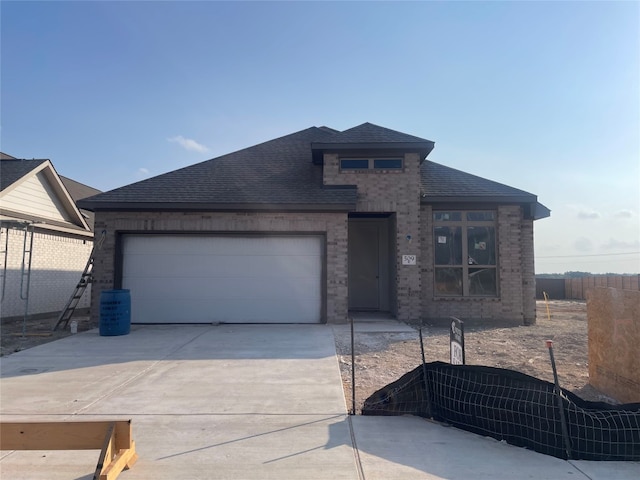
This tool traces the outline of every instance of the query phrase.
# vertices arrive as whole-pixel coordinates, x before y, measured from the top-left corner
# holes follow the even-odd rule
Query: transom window
[[[395,158],[340,158],[340,170],[401,170],[403,167],[403,159],[399,157]]]
[[[495,226],[495,211],[438,211],[433,213],[434,227],[435,296],[480,297],[497,297],[497,274]]]

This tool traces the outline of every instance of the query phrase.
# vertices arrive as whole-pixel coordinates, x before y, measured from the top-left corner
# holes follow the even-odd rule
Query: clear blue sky
[[[51,158],[58,172],[104,191],[313,126],[325,125],[342,130],[367,121],[436,141],[431,160],[537,194],[540,201],[552,210],[552,217],[535,223],[537,273],[575,271],[640,273],[640,2],[483,2],[339,3],[103,2],[0,2],[1,25],[1,144],[3,152],[21,158]]]

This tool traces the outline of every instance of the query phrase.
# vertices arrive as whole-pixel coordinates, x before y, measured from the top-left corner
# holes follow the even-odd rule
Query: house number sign
[[[405,265],[416,265],[416,255],[402,255],[402,264]]]

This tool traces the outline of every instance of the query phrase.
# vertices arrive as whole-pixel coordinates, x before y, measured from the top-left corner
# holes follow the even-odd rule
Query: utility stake
[[[551,320],[548,300],[549,300],[548,294],[544,291],[543,290],[543,295],[545,302],[546,306],[547,316],[549,321]]]
[[[352,315],[350,319],[351,339],[351,372],[352,394],[352,407],[350,415],[356,415],[355,387],[355,350],[354,343],[355,345],[354,338],[354,323]]]
[[[422,322],[419,328],[419,335],[421,351],[422,361],[422,369],[424,385],[427,407],[427,418],[432,418],[432,410],[430,398],[430,392],[428,382],[426,367],[426,363],[422,331]]]
[[[567,459],[572,460],[571,446],[565,415],[564,408],[562,400],[561,393],[553,351],[553,340],[547,340],[546,345],[549,351],[550,358],[554,377],[555,388],[554,389],[560,414],[562,433],[565,446],[565,450],[567,455]]]

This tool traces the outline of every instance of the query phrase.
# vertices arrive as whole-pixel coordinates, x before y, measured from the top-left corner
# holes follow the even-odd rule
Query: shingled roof
[[[421,186],[423,199],[427,199],[431,202],[440,200],[449,202],[453,198],[463,197],[468,202],[471,198],[480,200],[495,199],[509,199],[513,201],[536,201],[536,195],[493,181],[430,161],[425,161],[421,168]]]
[[[75,201],[80,195],[80,189],[88,195],[94,194],[99,191],[91,188],[69,179],[65,179],[57,174],[50,160],[46,159],[19,159],[3,153],[0,157],[0,190],[4,200],[13,193],[8,187],[20,188],[19,181],[33,175],[42,176],[41,180],[47,182],[52,190],[52,201],[59,201],[70,217],[63,221],[45,215],[35,214],[18,207],[14,210],[7,208],[7,204],[3,203],[2,214],[4,222],[16,220],[22,221],[35,222],[39,224],[39,228],[85,234],[92,229],[93,217],[92,212],[82,212],[77,206]],[[77,196],[70,192],[68,185],[72,185]],[[86,223],[88,218],[90,224]]]
[[[0,161],[0,191],[5,189],[48,160],[42,159],[26,160],[16,159],[5,154],[2,154],[2,158]]]
[[[397,150],[418,152],[422,161],[433,147],[435,142],[368,123],[341,132],[327,127],[313,127],[232,153],[81,200],[79,204],[83,209],[95,210],[279,210],[354,211],[357,198],[357,188],[351,185],[331,186],[323,185],[322,152],[355,149]],[[429,161],[423,161],[421,167],[421,199],[422,203],[453,202],[492,202],[537,204],[536,195]]]
[[[168,209],[172,210],[207,209],[227,210],[242,209],[271,210],[304,209],[313,210],[350,210],[356,207],[357,192],[355,186],[323,186],[322,167],[312,163],[311,143],[329,137],[333,134],[331,129],[312,127],[311,128],[232,153],[94,196],[79,202],[82,208],[93,210],[131,209],[152,210]]]
[[[314,151],[314,162],[321,163],[323,151],[358,149],[383,149],[413,151],[419,152],[422,160],[432,151],[435,145],[432,141],[376,125],[368,122],[341,132],[336,131],[331,135],[313,142],[311,147]]]
[[[422,144],[427,143],[433,144],[433,142],[422,138],[393,130],[367,122],[358,126],[342,131],[336,131],[330,137],[320,140],[319,143],[332,144],[359,144],[366,143],[387,144],[410,143]]]
[[[548,217],[551,213],[548,208],[537,202],[537,196],[528,192],[477,176],[430,161],[425,161],[421,166],[421,202],[430,204],[445,203],[520,203],[530,205],[532,209],[530,215],[536,219]]]

